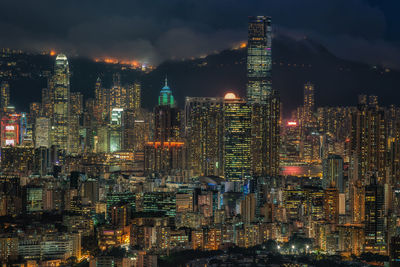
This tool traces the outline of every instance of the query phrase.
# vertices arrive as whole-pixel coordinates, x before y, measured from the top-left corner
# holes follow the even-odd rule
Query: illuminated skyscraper
[[[224,133],[223,114],[223,107],[224,105],[223,98],[209,97],[186,97],[185,110],[185,133],[188,149],[188,163],[195,175],[210,175],[223,176],[223,137]]]
[[[140,109],[141,105],[141,84],[138,82],[133,82],[135,83],[128,84],[127,87],[127,95],[126,102],[127,100],[126,107],[127,109],[138,110]]]
[[[36,102],[34,102],[30,104],[29,118],[30,122],[34,122],[37,117],[41,115],[40,114],[41,108],[40,103]]]
[[[52,144],[57,146],[68,153],[69,151],[69,136],[70,128],[69,124],[70,120],[69,118],[70,114],[70,79],[69,66],[68,61],[66,56],[60,53],[56,58],[54,69],[54,73],[52,81],[53,82],[54,98],[54,106],[52,134]]]
[[[385,253],[386,251],[385,217],[384,210],[384,202],[385,198],[384,187],[379,184],[375,176],[371,176],[371,184],[365,187],[365,248],[365,252],[380,253]]]
[[[110,96],[109,111],[111,115],[111,113],[113,108],[126,108],[126,100],[127,96],[126,89],[121,83],[121,76],[118,72],[113,75],[113,85],[110,90]]]
[[[41,115],[44,116],[52,118],[53,116],[54,106],[54,96],[53,83],[52,79],[48,79],[48,88],[43,88],[42,91],[42,100],[41,111]]]
[[[69,124],[70,128],[69,137],[69,141],[70,147],[69,152],[72,154],[78,154],[81,152],[80,143],[80,136],[79,132],[80,126],[80,119],[83,114],[83,97],[82,93],[78,92],[74,92],[70,94],[70,113],[69,120],[70,120]]]
[[[244,99],[238,98],[232,93],[227,93],[224,98],[224,176],[227,181],[243,181],[251,177],[251,153],[250,149],[251,139],[251,108]]]
[[[4,81],[3,81],[0,86],[0,107],[4,112],[6,109],[8,105],[9,107],[10,101],[10,86],[8,82]]]
[[[45,117],[40,117],[36,118],[35,126],[34,137],[35,148],[43,147],[48,148],[50,148],[50,135],[51,123],[49,118]]]
[[[4,116],[3,116],[1,120],[1,145],[2,147],[9,146],[15,146],[20,144],[21,138],[21,127],[20,129],[21,121],[21,115],[19,114],[8,114]]]
[[[279,160],[280,138],[280,103],[279,98],[275,92],[273,95],[268,96],[267,103],[261,104],[255,103],[251,105],[251,158],[251,168],[253,176],[277,176],[279,173]]]
[[[357,169],[356,167],[358,179],[362,179],[364,185],[369,183],[368,178],[376,172],[378,181],[385,181],[386,176],[387,158],[387,144],[386,123],[384,110],[377,106],[377,102],[376,98],[370,98],[371,102],[367,105],[365,102],[366,97],[361,97],[362,102],[358,106],[357,111],[352,114],[351,145],[352,160],[358,164]]]
[[[304,125],[309,126],[313,121],[313,114],[315,106],[314,93],[314,84],[313,84],[309,82],[304,85],[304,97],[303,116],[303,121]]]
[[[254,17],[249,17],[248,34],[247,59],[247,99],[252,108],[251,123],[251,154],[252,158],[251,165],[251,172],[253,176],[276,176],[279,172],[279,152],[280,140],[279,136],[280,106],[280,102],[278,94],[272,87],[272,35],[271,18],[264,16],[258,16]]]
[[[343,167],[343,158],[338,155],[329,155],[327,159],[324,160],[323,169],[323,182],[324,188],[333,187],[335,187],[338,191],[339,189],[339,193],[344,193],[344,189],[345,185],[344,186]]]
[[[170,88],[169,89],[168,83],[167,76],[165,79],[165,84],[160,93],[158,100],[158,105],[161,106],[167,106],[174,107],[176,106],[175,101]]]
[[[255,17],[249,17],[248,34],[247,59],[247,76],[248,80],[247,89],[247,98],[250,103],[267,103],[267,96],[271,94],[272,88],[272,56],[271,52],[272,42],[271,18],[264,16],[257,16]]]
[[[185,164],[183,151],[184,143],[181,137],[181,112],[175,104],[174,98],[166,80],[165,81],[165,86],[161,89],[159,99],[159,105],[154,108],[154,131],[153,142],[147,142],[145,149],[145,172],[148,174],[154,172],[164,174],[168,173],[172,170],[182,170]]]
[[[110,128],[110,152],[115,152],[121,150],[122,138],[121,132],[122,120],[123,109],[121,108],[113,108],[112,111],[111,115]]]

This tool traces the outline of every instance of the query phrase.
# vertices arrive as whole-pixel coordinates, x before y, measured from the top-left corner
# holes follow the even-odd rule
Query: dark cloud
[[[336,0],[332,1],[310,0],[201,0],[151,0],[147,1],[129,0],[111,1],[107,0],[63,1],[0,0],[0,46],[43,51],[53,49],[71,54],[85,55],[90,57],[109,56],[127,59],[136,59],[156,64],[166,59],[195,57],[226,48],[246,39],[247,15],[271,15],[277,32],[297,36],[307,35],[321,42],[337,55],[374,64],[386,64],[397,68],[400,54],[398,18],[395,9],[397,1],[387,1],[383,4],[373,0]]]

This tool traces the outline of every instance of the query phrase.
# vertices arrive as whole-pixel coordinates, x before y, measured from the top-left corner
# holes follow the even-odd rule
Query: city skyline
[[[95,59],[73,56],[83,49],[76,44],[76,52],[71,50],[69,37],[62,37],[62,31],[81,25],[83,34],[92,27],[82,25],[94,19],[109,4],[100,2],[94,9],[92,18],[79,18],[85,11],[70,16],[71,24],[62,26],[65,14],[60,12],[58,18],[49,28],[38,30],[40,23],[31,25],[32,32],[42,32],[40,48],[46,48],[55,27],[61,34],[58,40],[66,40],[65,51],[25,52],[16,47],[0,49],[0,263],[5,266],[35,267],[44,266],[100,267],[229,266],[400,266],[400,106],[391,90],[400,80],[396,67],[373,65],[366,56],[358,62],[341,59],[329,51],[341,45],[326,46],[305,36],[297,40],[276,35],[275,29],[290,22],[283,9],[275,24],[276,9],[282,4],[263,4],[256,0],[250,4],[234,4],[223,12],[228,20],[221,25],[221,16],[211,20],[208,14],[201,21],[210,26],[208,33],[236,28],[241,32],[242,18],[247,18],[247,32],[237,39],[248,38],[235,47],[203,57],[196,54],[200,50],[209,54],[202,41],[184,34],[174,35],[179,43],[165,41],[165,50],[157,55],[159,67],[143,62],[100,57]],[[168,8],[178,5],[174,0],[168,6],[160,2],[157,11],[165,7],[164,22],[154,34],[170,34],[169,20],[182,16],[181,11],[191,7],[211,9],[215,4],[193,2],[183,3],[173,16]],[[374,1],[350,0],[343,21],[357,9],[370,16],[380,10],[389,18],[388,6]],[[342,22],[331,22],[329,17],[345,4],[322,4],[311,0],[303,6],[314,5],[316,10],[330,10],[316,31],[323,31]],[[356,38],[365,34],[358,26],[373,25],[379,28],[379,22],[362,20],[351,28],[326,32],[331,38],[345,32]],[[395,47],[393,23],[387,23],[387,29],[378,32],[385,35],[384,40]],[[270,6],[272,14],[241,16],[257,7],[261,11]],[[305,19],[286,31],[304,31]],[[217,38],[227,37],[219,48],[223,49],[234,40],[220,33]],[[301,5],[292,3],[297,13],[311,14]],[[125,40],[136,39],[135,35],[121,40],[117,50],[124,50]],[[92,46],[94,56],[102,45],[113,44],[108,41]],[[189,28],[200,18],[184,18]],[[120,6],[114,4],[110,14],[121,12]],[[36,37],[31,40],[32,51],[37,51]],[[18,27],[30,30],[23,19]],[[74,10],[75,4],[57,4]],[[155,10],[143,3],[138,9]],[[0,35],[2,20],[15,21],[8,16],[0,19]],[[184,59],[189,50],[195,59]],[[235,24],[230,21],[230,15],[239,18]],[[179,55],[167,51],[172,45]],[[86,36],[82,36],[83,44],[90,45]],[[115,53],[115,47],[110,47],[110,53]],[[392,50],[393,61],[397,52]]]

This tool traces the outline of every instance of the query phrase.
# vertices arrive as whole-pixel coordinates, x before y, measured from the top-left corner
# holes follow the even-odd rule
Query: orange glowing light
[[[297,122],[295,121],[288,121],[287,124],[289,126],[297,126]]]
[[[247,43],[244,42],[240,44],[240,48],[246,48],[247,47]]]
[[[55,56],[56,54],[57,53],[53,50],[50,51],[50,56]]]
[[[164,143],[158,142],[147,142],[147,145],[154,146],[155,148],[162,147],[168,147],[166,148],[173,147],[182,147],[184,144],[184,142],[162,142]]]
[[[236,95],[234,93],[230,92],[228,93],[226,93],[224,97],[225,100],[232,100],[237,99]]]
[[[114,58],[108,57],[104,57],[106,58],[94,58],[94,61],[97,62],[103,62],[109,64],[119,64],[131,67],[132,68],[141,68],[142,64],[139,61],[135,60],[121,60]]]

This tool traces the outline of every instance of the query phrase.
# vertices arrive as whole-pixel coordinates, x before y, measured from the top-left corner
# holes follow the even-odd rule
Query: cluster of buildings
[[[315,250],[347,257],[368,252],[391,256],[394,264],[399,257],[399,219],[400,109],[395,107],[381,107],[376,96],[361,96],[356,107],[315,107],[313,83],[304,84],[304,104],[294,111],[290,119],[282,119],[279,95],[272,87],[271,18],[261,16],[249,18],[247,54],[247,97],[240,97],[229,91],[222,97],[186,97],[183,111],[179,108],[166,78],[154,110],[150,112],[141,107],[141,86],[139,82],[123,83],[119,74],[114,74],[111,88],[104,88],[101,79],[97,80],[93,99],[84,100],[82,93],[70,92],[70,72],[67,56],[58,54],[47,88],[42,90],[42,103],[31,103],[29,113],[19,113],[10,104],[10,85],[5,81],[1,83],[0,97],[1,133],[0,212],[2,228],[0,232],[0,261],[22,266],[53,266],[86,260],[95,266],[157,266],[157,256],[183,250],[220,250],[235,247],[248,248],[275,240],[282,253],[308,253]],[[115,248],[123,248],[123,255],[115,256]],[[299,237],[307,242],[293,244]]]

